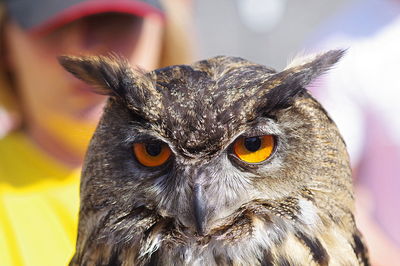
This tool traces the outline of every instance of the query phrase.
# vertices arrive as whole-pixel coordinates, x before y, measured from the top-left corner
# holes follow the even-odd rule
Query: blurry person
[[[156,0],[76,0],[72,1],[58,0],[6,0],[0,8],[0,41],[1,45],[0,60],[0,171],[0,265],[66,265],[72,255],[76,236],[78,205],[79,170],[87,145],[101,112],[105,97],[90,92],[90,88],[65,71],[57,62],[57,55],[94,55],[114,53],[126,57],[132,64],[148,70],[167,65],[191,62],[192,46],[187,31],[190,16],[188,10],[189,1],[175,0],[160,2]]]
[[[338,48],[348,49],[345,57],[323,78],[314,84],[313,90],[317,98],[323,103],[343,134],[348,148],[354,171],[355,191],[357,214],[356,219],[369,247],[372,265],[393,265],[400,261],[400,213],[397,209],[400,199],[400,106],[398,102],[400,95],[400,77],[398,73],[400,68],[400,1],[390,0],[365,0],[357,1],[324,26],[312,43],[317,43],[317,51]]]

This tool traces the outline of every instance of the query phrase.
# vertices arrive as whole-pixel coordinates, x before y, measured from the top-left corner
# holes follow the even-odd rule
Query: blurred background
[[[264,64],[280,70],[297,54],[306,49],[305,45],[311,37],[316,35],[318,31],[323,31],[325,25],[340,12],[348,8],[358,0],[339,0],[335,1],[323,0],[222,0],[215,1],[210,0],[194,0],[193,5],[193,15],[195,27],[197,34],[197,42],[199,53],[199,58],[203,58],[218,55],[234,55],[243,57],[258,63]]]

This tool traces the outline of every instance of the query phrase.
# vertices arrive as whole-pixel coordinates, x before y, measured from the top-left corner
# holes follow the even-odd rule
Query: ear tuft
[[[304,57],[296,58],[287,66],[283,72],[291,72],[298,76],[302,78],[303,87],[307,85],[314,79],[330,69],[342,58],[346,51],[346,50],[339,49],[337,50],[331,50],[327,52],[320,54],[316,54]]]
[[[114,55],[115,56],[85,56],[81,57],[73,56],[60,56],[58,59],[61,65],[68,71],[78,78],[93,86],[97,93],[116,97],[123,102],[127,108],[146,119],[157,119],[158,112],[161,107],[161,95],[157,89],[150,75],[139,69],[133,69],[129,64],[127,60]]]
[[[59,63],[68,71],[75,76],[94,87],[94,91],[100,94],[115,96],[124,97],[126,85],[127,80],[126,77],[130,77],[133,75],[129,75],[132,70],[127,61],[116,56],[112,56],[108,57],[104,56],[59,56],[58,59]]]
[[[325,53],[308,57],[300,61],[297,59],[284,70],[274,75],[266,82],[266,86],[261,89],[265,92],[261,98],[263,98],[257,108],[257,112],[267,113],[275,109],[281,109],[290,106],[296,97],[306,92],[305,87],[316,78],[333,67],[334,64],[338,62],[345,52],[345,50],[332,50]]]

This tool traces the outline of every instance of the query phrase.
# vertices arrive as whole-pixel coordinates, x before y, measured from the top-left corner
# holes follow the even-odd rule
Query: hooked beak
[[[205,203],[206,203],[204,195],[204,190],[203,186],[199,184],[195,184],[193,190],[193,204],[196,227],[196,228],[199,235],[204,236],[206,224],[206,207]]]

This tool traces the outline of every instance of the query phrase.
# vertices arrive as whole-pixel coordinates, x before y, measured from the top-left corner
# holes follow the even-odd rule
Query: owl
[[[178,65],[147,72],[132,67],[123,59],[113,56],[74,57],[62,56],[59,61],[68,71],[94,87],[97,92],[109,96],[103,114],[88,148],[82,172],[80,193],[81,201],[76,252],[70,265],[369,265],[367,251],[354,220],[354,201],[352,191],[351,170],[345,144],[335,124],[324,109],[305,88],[312,81],[333,66],[345,52],[341,50],[332,50],[325,53],[297,60],[280,72],[241,58],[220,56],[188,65]]]

